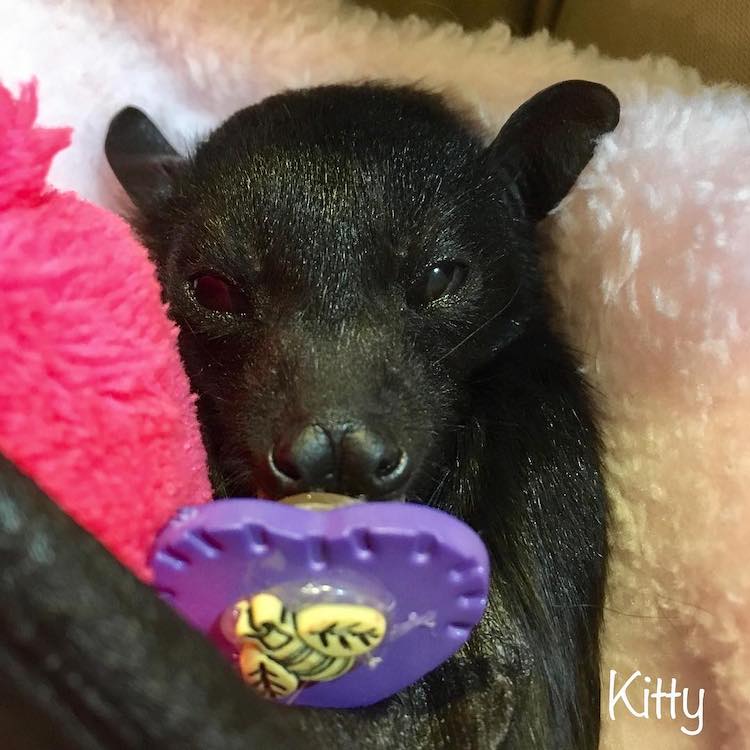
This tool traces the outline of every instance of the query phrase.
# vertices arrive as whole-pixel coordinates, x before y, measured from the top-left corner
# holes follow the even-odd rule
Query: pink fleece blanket
[[[668,60],[617,61],[540,36],[514,41],[503,24],[469,35],[455,26],[432,27],[414,19],[397,23],[335,0],[219,0],[215,2],[126,0],[0,0],[0,17],[14,19],[0,27],[0,77],[9,82],[40,76],[43,122],[75,126],[73,146],[56,161],[50,179],[112,209],[125,204],[103,161],[102,146],[107,120],[121,106],[134,103],[150,112],[173,142],[182,145],[237,108],[285,87],[374,77],[416,82],[450,92],[478,115],[491,135],[524,97],[563,78],[588,78],[608,84],[623,102],[621,126],[605,139],[572,193],[544,226],[554,250],[550,255],[550,280],[561,309],[561,322],[583,354],[587,375],[602,394],[610,488],[613,501],[613,550],[602,669],[603,748],[730,749],[750,748],[750,730],[744,726],[750,703],[750,450],[750,95],[737,87],[705,87],[696,73]],[[680,711],[673,720],[666,701],[661,720],[652,701],[648,718],[641,718],[644,688],[655,689],[657,677],[689,690],[692,711],[700,688],[706,691],[701,734],[684,734],[697,726]],[[641,672],[630,694],[633,713],[620,701],[609,715],[611,671],[621,680]]]

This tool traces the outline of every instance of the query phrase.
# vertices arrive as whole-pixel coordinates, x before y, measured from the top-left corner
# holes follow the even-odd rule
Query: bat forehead
[[[192,168],[197,180],[214,184],[217,189],[284,205],[285,201],[323,203],[325,207],[355,208],[360,206],[421,201],[456,181],[471,167],[482,147],[474,133],[438,96],[412,90],[374,86],[331,86],[280,94],[236,113],[209,137],[196,151]]]
[[[319,289],[331,300],[357,289],[363,294],[377,294],[410,270],[442,255],[449,255],[467,195],[475,188],[473,170],[479,145],[452,114],[430,97],[414,101],[389,92],[336,91],[286,95],[237,113],[199,147],[189,165],[187,212],[208,244],[222,244],[231,263],[240,262],[262,285],[279,283],[280,288]]]
[[[243,249],[257,263],[303,264],[309,270],[327,274],[341,272],[340,264],[361,264],[367,261],[399,261],[418,260],[421,251],[438,243],[458,217],[467,182],[459,167],[451,173],[393,154],[380,159],[364,159],[350,152],[324,153],[298,148],[282,151],[271,149],[251,154],[241,161],[227,157],[216,163],[214,172],[202,184],[200,175],[195,176],[195,203],[188,212],[202,228],[237,249]]]

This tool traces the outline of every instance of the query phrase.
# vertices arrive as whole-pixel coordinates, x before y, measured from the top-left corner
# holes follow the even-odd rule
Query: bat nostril
[[[303,477],[290,452],[285,446],[280,447],[276,446],[270,451],[269,458],[269,463],[274,472],[287,478],[293,481],[298,481]]]
[[[380,434],[365,427],[360,427],[346,433],[341,444],[341,475],[353,486],[358,488],[364,494],[374,497],[390,494],[406,485],[410,472],[410,464],[408,455],[399,445]]]
[[[378,478],[383,479],[394,473],[405,458],[405,455],[403,451],[399,449],[394,450],[385,454],[378,463],[375,473]]]
[[[270,451],[268,457],[269,467],[277,482],[281,491],[323,489],[330,480],[335,471],[335,450],[328,433],[319,425],[311,424],[277,441]]]

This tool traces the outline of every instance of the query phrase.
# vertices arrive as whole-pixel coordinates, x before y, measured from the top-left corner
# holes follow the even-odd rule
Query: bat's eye
[[[454,294],[464,283],[468,275],[468,267],[461,262],[447,261],[437,264],[429,269],[413,287],[410,294],[412,304],[425,305],[444,297]]]
[[[214,274],[200,274],[190,279],[190,284],[193,295],[198,304],[205,308],[213,311],[236,314],[242,314],[249,311],[249,302],[242,292],[234,283]]]

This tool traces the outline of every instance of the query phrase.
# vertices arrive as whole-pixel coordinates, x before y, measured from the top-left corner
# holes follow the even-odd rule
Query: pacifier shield
[[[156,589],[187,621],[210,637],[236,662],[246,680],[265,696],[297,705],[347,708],[369,705],[394,694],[441,664],[463,645],[486,608],[489,572],[488,554],[479,536],[458,518],[423,505],[391,502],[354,503],[322,512],[266,500],[236,499],[182,509],[157,538],[151,561]]]

